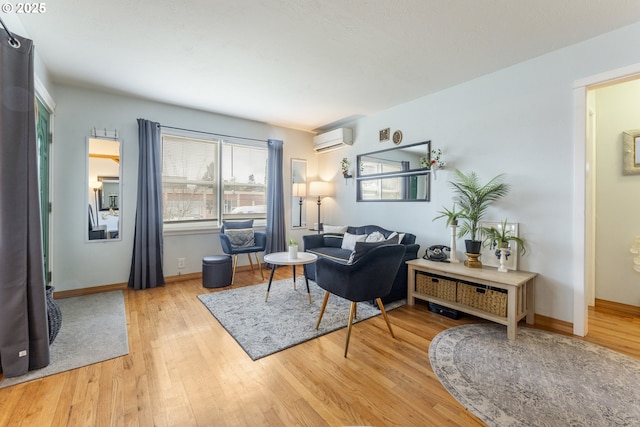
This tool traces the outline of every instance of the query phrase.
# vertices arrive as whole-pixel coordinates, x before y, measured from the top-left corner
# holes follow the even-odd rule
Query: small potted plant
[[[432,219],[434,221],[441,218],[446,218],[446,227],[453,226],[458,226],[458,218],[464,213],[461,211],[456,211],[456,206],[454,201],[451,211],[445,207],[440,211],[436,213],[441,214]]]
[[[352,176],[349,172],[351,164],[347,157],[344,157],[341,162],[341,167],[343,176],[345,179],[352,178]]]
[[[512,243],[516,243],[518,254],[525,255],[526,251],[525,241],[521,238],[514,235],[514,231],[507,226],[507,218],[497,227],[482,227],[480,231],[484,234],[483,246],[495,250],[495,254],[500,260],[500,267],[497,271],[506,272],[507,270],[504,265],[508,257],[511,253],[512,247]]]
[[[511,242],[517,243],[518,254],[522,255],[526,255],[526,249],[525,242],[522,238],[515,236],[513,230],[507,226],[507,218],[497,227],[482,227],[481,230],[484,235],[483,246],[496,250],[496,256],[499,257],[500,249],[504,249],[511,250]]]
[[[298,245],[295,239],[290,237],[288,249],[289,259],[297,259],[298,257]]]

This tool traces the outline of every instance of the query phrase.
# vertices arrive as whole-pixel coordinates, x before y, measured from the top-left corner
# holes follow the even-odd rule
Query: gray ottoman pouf
[[[213,255],[204,257],[202,263],[202,283],[205,288],[216,288],[228,286],[232,283],[232,257],[228,255]]]

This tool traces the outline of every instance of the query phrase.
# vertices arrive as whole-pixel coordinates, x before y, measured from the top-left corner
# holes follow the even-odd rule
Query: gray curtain
[[[139,135],[139,157],[137,202],[133,254],[128,286],[136,290],[150,288],[165,284],[162,266],[163,245],[162,192],[161,178],[162,170],[160,124],[142,119],[138,119]]]
[[[10,45],[8,38],[3,32],[0,38],[0,163],[0,369],[6,378],[22,375],[33,369],[41,368],[49,364],[48,324],[46,306],[38,180],[36,129],[34,99],[33,49],[32,40],[15,36],[21,45],[16,48]]]
[[[267,240],[265,253],[282,252],[287,248],[285,233],[284,208],[283,177],[283,141],[268,139],[268,145],[267,190]]]

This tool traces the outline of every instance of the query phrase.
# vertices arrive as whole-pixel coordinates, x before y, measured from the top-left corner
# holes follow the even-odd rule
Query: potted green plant
[[[500,256],[500,249],[507,249],[511,250],[511,242],[516,243],[518,254],[522,255],[526,255],[526,248],[524,239],[515,236],[513,230],[507,226],[507,219],[505,219],[499,227],[482,227],[480,231],[484,234],[483,246],[496,250],[496,256]]]
[[[446,227],[453,226],[451,225],[458,226],[458,218],[462,215],[463,211],[456,211],[456,206],[454,202],[451,210],[443,206],[442,210],[437,212],[439,215],[432,219],[434,221],[441,218],[446,218]]]
[[[492,203],[508,194],[510,186],[503,182],[504,174],[497,175],[485,184],[482,185],[476,173],[472,172],[466,174],[456,168],[456,180],[451,182],[455,195],[455,200],[460,206],[461,212],[457,217],[462,221],[458,228],[458,237],[463,237],[469,235],[469,239],[465,240],[466,249],[466,253],[475,254],[479,254],[481,249],[482,241],[478,240],[479,228],[479,223],[483,218],[488,208]]]
[[[297,259],[298,257],[298,245],[295,239],[294,238],[290,238],[289,242],[288,251],[289,256],[288,254],[289,259]]]

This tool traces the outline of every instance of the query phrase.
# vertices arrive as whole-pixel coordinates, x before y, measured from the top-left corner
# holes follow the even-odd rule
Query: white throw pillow
[[[347,225],[342,226],[344,225],[336,226],[323,224],[323,232],[328,233],[344,233],[347,231],[348,227]]]
[[[378,242],[386,240],[383,234],[378,231],[374,231],[373,233],[369,234],[365,240],[365,242]]]
[[[355,246],[356,242],[364,242],[367,237],[367,234],[358,235],[345,232],[344,235],[341,247],[343,249],[351,250],[355,250]]]
[[[405,235],[405,233],[398,233],[394,231],[395,232],[391,233],[387,239],[390,239],[396,236],[397,234],[398,238],[398,243],[402,243],[402,241]]]

